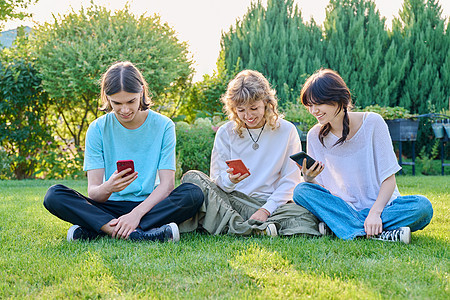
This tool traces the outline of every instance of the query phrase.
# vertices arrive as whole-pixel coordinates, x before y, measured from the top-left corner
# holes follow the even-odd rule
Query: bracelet
[[[266,209],[264,208],[260,208],[257,210],[260,210],[264,212],[266,214],[268,215],[266,216],[270,216],[270,212]]]

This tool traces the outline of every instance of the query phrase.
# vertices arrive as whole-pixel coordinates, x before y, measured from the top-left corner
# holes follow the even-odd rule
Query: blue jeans
[[[325,222],[338,238],[346,240],[351,240],[358,236],[365,236],[364,223],[367,216],[370,210],[369,208],[358,211],[353,208],[342,199],[333,195],[326,189],[316,184],[303,182],[296,186],[293,197],[294,201],[307,209],[317,217],[320,221]],[[383,226],[383,230],[393,230],[402,227],[410,227],[411,231],[421,230],[429,224],[433,215],[433,209],[431,203],[426,197],[419,195],[399,196],[385,207],[381,215]]]

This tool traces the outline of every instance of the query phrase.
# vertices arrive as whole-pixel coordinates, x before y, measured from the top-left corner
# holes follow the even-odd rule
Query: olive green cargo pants
[[[269,223],[274,223],[277,228],[278,235],[286,235],[303,234],[319,236],[318,225],[318,219],[311,213],[303,207],[296,204],[291,201],[279,207],[264,223],[256,220],[249,220],[250,216],[258,210],[266,201],[249,196],[237,191],[227,193],[220,188],[206,175],[199,171],[189,171],[182,178],[182,183],[191,183],[195,184],[201,188],[204,194],[204,202],[196,216],[180,224],[180,232],[187,232],[192,231],[200,227],[204,229],[211,234],[222,234],[251,235],[266,229]]]

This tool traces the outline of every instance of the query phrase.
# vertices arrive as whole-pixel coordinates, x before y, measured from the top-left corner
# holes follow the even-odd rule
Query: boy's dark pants
[[[107,201],[102,203],[96,202],[72,189],[62,185],[58,184],[49,188],[44,199],[44,205],[47,210],[54,215],[63,220],[82,227],[101,233],[101,227],[112,220],[117,218],[130,212],[142,202],[124,201]],[[200,188],[193,184],[187,183],[183,183],[172,191],[170,195],[152,208],[150,212],[143,216],[139,225],[143,230],[147,230],[173,222],[179,224],[194,216],[202,204],[204,196]]]

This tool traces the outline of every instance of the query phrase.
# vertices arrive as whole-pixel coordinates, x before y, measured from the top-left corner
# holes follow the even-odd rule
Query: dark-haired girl
[[[195,215],[203,201],[203,195],[200,189],[192,184],[182,184],[174,190],[175,176],[175,134],[174,123],[168,118],[149,109],[151,102],[148,97],[147,84],[139,70],[131,62],[120,62],[111,66],[102,77],[101,90],[102,107],[107,113],[91,123],[86,135],[84,165],[88,180],[88,198],[63,185],[53,185],[48,191],[44,200],[44,206],[53,214],[61,219],[74,224],[68,231],[67,240],[90,240],[99,236],[108,235],[114,238],[137,240],[178,241],[180,237],[177,225]],[[119,172],[116,165],[117,160],[134,160],[135,172],[128,168]]]
[[[431,222],[433,211],[430,201],[423,196],[417,195],[401,196],[396,185],[395,174],[401,169],[396,158],[387,126],[381,116],[375,113],[359,112],[350,112],[351,105],[351,94],[343,79],[334,71],[327,69],[321,69],[308,78],[301,92],[301,101],[317,119],[319,123],[308,132],[307,152],[317,161],[308,169],[304,161],[301,170],[305,182],[299,184],[294,191],[294,201],[310,211],[320,219],[319,229],[323,235],[330,229],[338,238],[349,240],[359,236],[365,236],[380,240],[410,242],[411,231],[421,230]]]

